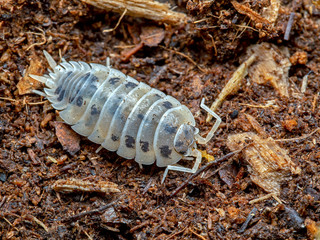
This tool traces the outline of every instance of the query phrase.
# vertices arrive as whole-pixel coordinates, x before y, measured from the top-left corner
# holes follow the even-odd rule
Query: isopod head
[[[189,156],[190,155],[192,150],[195,146],[195,136],[198,132],[198,129],[191,125],[187,124],[182,124],[179,128],[175,136],[174,141],[174,147],[176,152],[180,154],[185,156]]]

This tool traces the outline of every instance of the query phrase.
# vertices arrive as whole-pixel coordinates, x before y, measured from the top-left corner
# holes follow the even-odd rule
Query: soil
[[[314,239],[319,237],[320,211],[320,138],[317,130],[320,126],[319,96],[320,88],[320,14],[319,1],[282,1],[278,17],[274,23],[263,21],[252,13],[261,13],[268,5],[270,1],[239,1],[240,6],[231,1],[208,1],[182,0],[170,2],[176,12],[184,12],[190,19],[185,23],[171,25],[126,15],[115,30],[106,33],[102,31],[115,27],[121,14],[101,10],[76,0],[0,0],[0,230],[1,239]],[[248,114],[255,118],[267,134],[275,140],[290,139],[276,142],[301,169],[300,174],[290,176],[282,182],[280,194],[276,197],[269,197],[253,203],[249,202],[269,194],[251,180],[247,161],[243,155],[237,154],[213,166],[188,182],[181,191],[172,196],[172,192],[187,180],[190,174],[170,171],[163,185],[159,184],[165,170],[154,165],[141,167],[133,160],[126,160],[107,150],[95,151],[99,146],[82,137],[74,136],[69,128],[61,125],[59,114],[46,99],[31,92],[35,88],[41,90],[42,86],[30,80],[26,73],[41,75],[47,72],[48,65],[42,51],[48,51],[58,63],[61,56],[67,60],[90,62],[104,64],[108,56],[113,67],[176,98],[191,110],[203,136],[212,126],[214,122],[206,122],[206,112],[199,108],[201,99],[205,98],[208,105],[212,104],[243,60],[249,46],[266,41],[280,47],[288,47],[291,64],[288,83],[289,97],[280,95],[271,84],[257,84],[246,77],[238,91],[229,96],[216,111],[223,120],[213,139],[206,145],[199,145],[199,149],[218,159],[231,152],[227,145],[227,138],[231,134],[255,131],[244,115]],[[106,181],[117,184],[120,191],[106,192],[97,191],[93,186],[67,193],[52,189],[57,180],[81,180],[81,187],[89,181],[100,185]],[[71,147],[59,139],[59,135],[70,135]],[[304,78],[309,72],[307,86],[305,93],[300,90]],[[161,33],[159,37],[152,40],[145,36],[152,32]],[[277,106],[264,107],[271,99]],[[292,28],[287,26],[293,12]],[[289,33],[289,38],[285,37],[286,29]],[[202,166],[208,161],[203,159]]]

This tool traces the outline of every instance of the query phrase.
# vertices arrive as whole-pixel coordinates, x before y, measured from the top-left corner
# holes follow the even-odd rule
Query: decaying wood
[[[290,179],[291,174],[300,174],[301,170],[291,159],[288,155],[286,150],[280,147],[271,137],[267,138],[263,138],[252,132],[248,132],[231,135],[228,136],[227,145],[232,151],[238,150],[246,144],[251,143],[243,152],[246,160],[249,164],[249,168],[251,180],[256,184],[261,187],[267,192],[271,193],[280,194],[280,184],[284,181]]]
[[[102,181],[94,182],[86,181],[79,179],[70,178],[70,179],[63,180],[63,179],[58,180],[54,183],[52,187],[55,191],[64,193],[83,192],[96,192],[105,194],[112,193],[116,193],[121,191],[118,189],[118,185],[112,182],[106,181]]]
[[[184,22],[187,18],[185,14],[177,12],[170,10],[170,6],[168,4],[164,4],[156,1],[148,0],[80,0],[86,3],[104,10],[117,12],[121,14],[126,10],[128,15],[136,17],[142,17],[153,20],[173,24],[178,24]]]
[[[273,87],[283,96],[289,97],[289,91],[288,93],[289,83],[288,78],[289,70],[291,66],[289,59],[289,52],[288,48],[284,47],[280,48],[274,44],[266,43],[262,43],[250,47],[247,52],[247,56],[251,56],[254,53],[257,57],[257,61],[248,69],[248,74],[251,80],[259,84],[265,84],[270,82]]]

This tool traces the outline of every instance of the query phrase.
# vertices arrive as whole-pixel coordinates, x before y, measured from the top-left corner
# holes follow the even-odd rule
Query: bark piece
[[[131,16],[138,17],[142,17],[153,20],[173,24],[178,24],[183,22],[187,19],[186,15],[182,13],[176,12],[170,10],[170,6],[168,4],[164,4],[156,1],[148,0],[80,0],[86,3],[104,10],[117,12],[121,14],[127,9],[127,13],[126,14]]]

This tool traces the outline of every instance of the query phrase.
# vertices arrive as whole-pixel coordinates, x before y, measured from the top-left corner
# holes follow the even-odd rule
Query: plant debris
[[[31,58],[29,66],[27,69],[25,75],[24,73],[24,77],[21,78],[17,85],[18,90],[20,95],[31,93],[33,89],[35,89],[39,88],[41,84],[40,82],[35,80],[28,75],[32,74],[37,75],[42,75],[44,72],[44,66],[43,68],[42,63],[40,60],[38,56],[35,55]]]
[[[178,24],[184,22],[187,18],[185,14],[176,12],[171,10],[170,9],[168,4],[166,4],[152,0],[80,0],[86,3],[94,6],[108,11],[112,11],[122,13],[126,10],[128,15],[136,17],[142,17],[156,21],[164,22],[172,24]]]
[[[241,133],[228,136],[227,145],[233,152],[242,148],[247,144],[250,143],[243,152],[244,152],[244,156],[249,165],[250,177],[253,182],[269,193],[274,193],[278,195],[280,194],[280,184],[284,181],[289,181],[291,175],[301,174],[301,170],[289,157],[286,150],[282,149],[278,145],[271,137],[264,139],[252,132],[245,133]]]
[[[106,194],[112,193],[116,193],[120,192],[120,191],[117,184],[111,182],[105,181],[92,182],[79,179],[72,178],[64,180],[62,179],[56,181],[52,186],[52,187],[55,191],[64,193],[85,192],[96,192]]]
[[[289,91],[288,93],[289,85],[289,79],[288,75],[291,64],[289,60],[289,52],[287,47],[282,47],[280,48],[272,44],[268,43],[262,43],[250,47],[247,52],[247,56],[256,55],[258,60],[249,68],[248,73],[251,80],[259,84],[264,84],[271,83],[274,88],[283,96],[289,97]]]
[[[57,136],[59,141],[65,150],[66,150],[72,155],[73,155],[80,150],[80,136],[71,129],[69,125],[65,124],[66,123],[56,121],[54,124],[55,125],[56,133]]]

